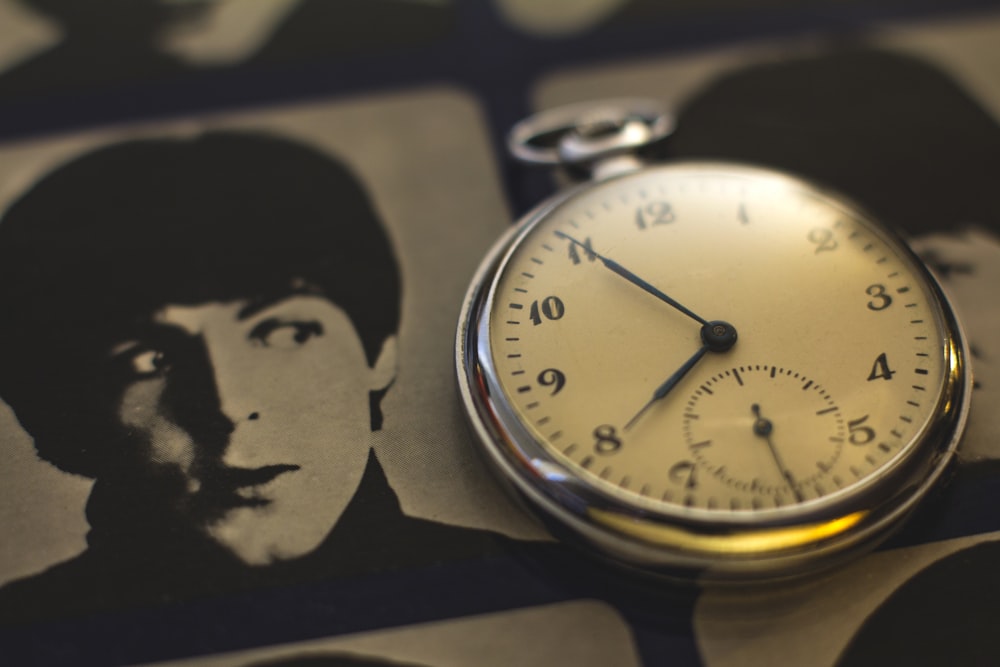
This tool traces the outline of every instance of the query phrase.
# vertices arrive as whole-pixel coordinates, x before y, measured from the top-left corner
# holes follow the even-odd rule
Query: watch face
[[[728,165],[678,164],[629,173],[576,192],[526,225],[494,268],[476,324],[477,366],[503,450],[528,479],[573,480],[595,510],[627,511],[670,527],[797,525],[827,519],[861,522],[877,496],[894,496],[916,474],[926,476],[953,442],[946,422],[954,424],[961,381],[959,343],[934,281],[904,246],[848,205],[794,179],[763,170]],[[792,547],[817,535],[793,538]]]

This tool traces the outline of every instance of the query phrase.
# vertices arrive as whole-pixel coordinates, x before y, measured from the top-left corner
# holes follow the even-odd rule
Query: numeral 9
[[[551,396],[557,394],[564,387],[566,379],[564,373],[554,368],[549,368],[544,370],[537,376],[537,380],[540,385],[547,387],[552,387]]]

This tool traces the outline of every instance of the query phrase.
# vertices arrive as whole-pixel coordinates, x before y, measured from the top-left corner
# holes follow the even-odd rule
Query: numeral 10
[[[563,317],[565,313],[565,307],[562,301],[556,296],[549,296],[539,302],[538,300],[533,301],[530,307],[529,316],[534,325],[540,325],[544,320],[557,320]]]

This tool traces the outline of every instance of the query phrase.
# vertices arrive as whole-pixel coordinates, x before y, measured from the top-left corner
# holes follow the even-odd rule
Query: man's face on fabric
[[[341,309],[322,297],[297,295],[259,308],[240,302],[168,305],[158,310],[141,336],[117,343],[111,351],[115,363],[126,370],[117,413],[152,484],[169,480],[169,505],[181,519],[247,564],[262,565],[306,555],[317,547],[333,527],[356,490],[365,467],[370,444],[369,392],[387,387],[395,373],[395,340],[388,339],[377,362],[370,367],[353,324]]]

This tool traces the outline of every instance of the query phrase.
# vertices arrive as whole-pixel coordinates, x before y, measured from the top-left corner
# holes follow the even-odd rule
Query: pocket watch
[[[936,280],[900,237],[841,195],[773,169],[727,162],[677,161],[645,164],[638,153],[671,132],[672,119],[654,101],[616,100],[554,109],[516,124],[508,140],[515,158],[588,172],[590,179],[541,203],[495,245],[477,271],[466,297],[457,334],[456,357],[460,392],[479,445],[510,488],[546,521],[553,533],[619,563],[652,574],[711,582],[760,580],[802,575],[877,545],[928,493],[952,460],[968,414],[970,387],[966,343],[954,312]]]

